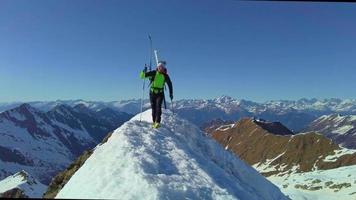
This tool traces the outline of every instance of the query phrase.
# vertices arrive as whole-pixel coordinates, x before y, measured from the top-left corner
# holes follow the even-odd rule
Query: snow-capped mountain
[[[25,171],[21,171],[17,173],[8,177],[3,180],[0,181],[0,198],[41,198],[47,187],[47,186],[40,183],[40,182],[30,175]]]
[[[180,100],[175,102],[177,109],[190,107],[193,108],[218,107],[222,108],[227,113],[243,108],[247,111],[251,113],[260,113],[264,112],[268,110],[275,110],[279,113],[288,112],[291,110],[306,111],[333,112],[344,112],[348,113],[352,112],[356,112],[356,100],[344,99],[346,100],[336,99],[325,99],[321,100],[315,99],[302,99],[294,101],[290,100],[279,100],[269,101],[262,103],[258,103],[241,99],[242,100],[235,99],[231,97],[227,96],[222,96],[217,98],[208,100]]]
[[[347,179],[348,175],[340,174],[341,178],[336,181],[332,178],[329,179],[323,178],[322,181],[316,179],[314,175],[319,174],[327,175],[328,170],[343,172],[343,170],[336,170],[337,168],[346,166],[354,170],[356,165],[356,150],[345,149],[334,143],[323,135],[311,132],[294,135],[282,125],[278,123],[274,123],[253,119],[243,119],[235,123],[222,125],[214,130],[207,128],[207,130],[211,131],[210,135],[223,146],[226,150],[234,152],[238,156],[264,175],[294,199],[318,199],[318,193],[327,191],[331,193],[330,198],[337,196],[347,199],[354,196],[349,196],[349,187],[356,188],[356,183]],[[346,188],[340,188],[334,192],[333,188],[335,189],[344,182],[351,185]],[[321,186],[319,185],[332,181],[331,185]],[[301,184],[303,179],[306,184]],[[301,194],[298,198],[294,195]],[[298,181],[294,181],[298,177]]]
[[[286,109],[292,109],[304,111],[310,110],[311,111],[318,111],[322,113],[327,112],[349,113],[353,113],[356,112],[356,100],[354,99],[345,99],[343,100],[335,98],[327,99],[308,99],[305,98],[295,101],[279,100],[281,101],[269,101],[265,103],[266,107],[283,110]]]
[[[324,115],[310,123],[306,129],[306,131],[315,131],[320,133],[331,139],[335,142],[345,147],[350,148],[356,149],[356,115],[347,115],[343,116],[338,114],[331,115]]]
[[[79,155],[85,150],[93,147],[101,141],[110,131],[130,118],[130,115],[121,113],[115,115],[106,110],[95,112],[84,108],[79,105],[73,108],[65,105],[59,105],[47,112],[41,111],[27,104],[22,104],[19,107],[0,113],[0,180],[10,175],[22,170],[26,171],[44,184],[48,184],[54,175],[66,167]]]
[[[276,186],[272,184],[252,168],[229,152],[225,151],[222,147],[205,134],[196,126],[165,110],[163,116],[163,126],[158,129],[151,129],[150,124],[151,115],[150,110],[143,113],[141,122],[139,114],[114,131],[106,143],[97,146],[92,154],[76,172],[56,195],[57,198],[82,198],[115,199],[247,199],[251,200],[256,199],[287,199]]]

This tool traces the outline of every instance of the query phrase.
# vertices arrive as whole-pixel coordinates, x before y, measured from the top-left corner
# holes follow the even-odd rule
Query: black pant
[[[162,104],[164,97],[164,93],[162,92],[157,94],[151,91],[150,94],[150,100],[152,111],[152,121],[155,122],[160,123],[161,121],[162,108]]]

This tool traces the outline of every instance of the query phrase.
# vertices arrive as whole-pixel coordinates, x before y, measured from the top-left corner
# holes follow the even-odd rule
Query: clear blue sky
[[[96,0],[75,1],[57,0],[0,0],[0,102],[15,101],[70,99],[102,100],[107,101],[141,97],[142,82],[138,77],[138,73],[148,61],[149,46],[147,36],[149,32],[154,40],[154,47],[160,51],[161,57],[168,61],[168,69],[175,88],[175,98],[212,98],[225,94],[233,97],[259,101],[275,99],[322,98],[356,98],[356,4],[334,3],[305,3],[243,2],[228,0],[168,0],[115,0]]]

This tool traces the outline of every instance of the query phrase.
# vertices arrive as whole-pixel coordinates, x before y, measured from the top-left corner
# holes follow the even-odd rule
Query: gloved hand
[[[145,72],[143,71],[141,71],[140,76],[141,79],[144,79],[145,77]]]
[[[170,99],[173,100],[173,94],[170,94]]]
[[[147,67],[146,64],[144,68],[142,72],[141,70],[140,77],[142,79],[146,78],[145,77],[145,75],[147,71]]]

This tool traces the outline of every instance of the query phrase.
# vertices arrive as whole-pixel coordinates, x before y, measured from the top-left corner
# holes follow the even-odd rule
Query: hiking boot
[[[160,123],[156,123],[156,122],[152,124],[152,128],[159,128],[160,127]]]

